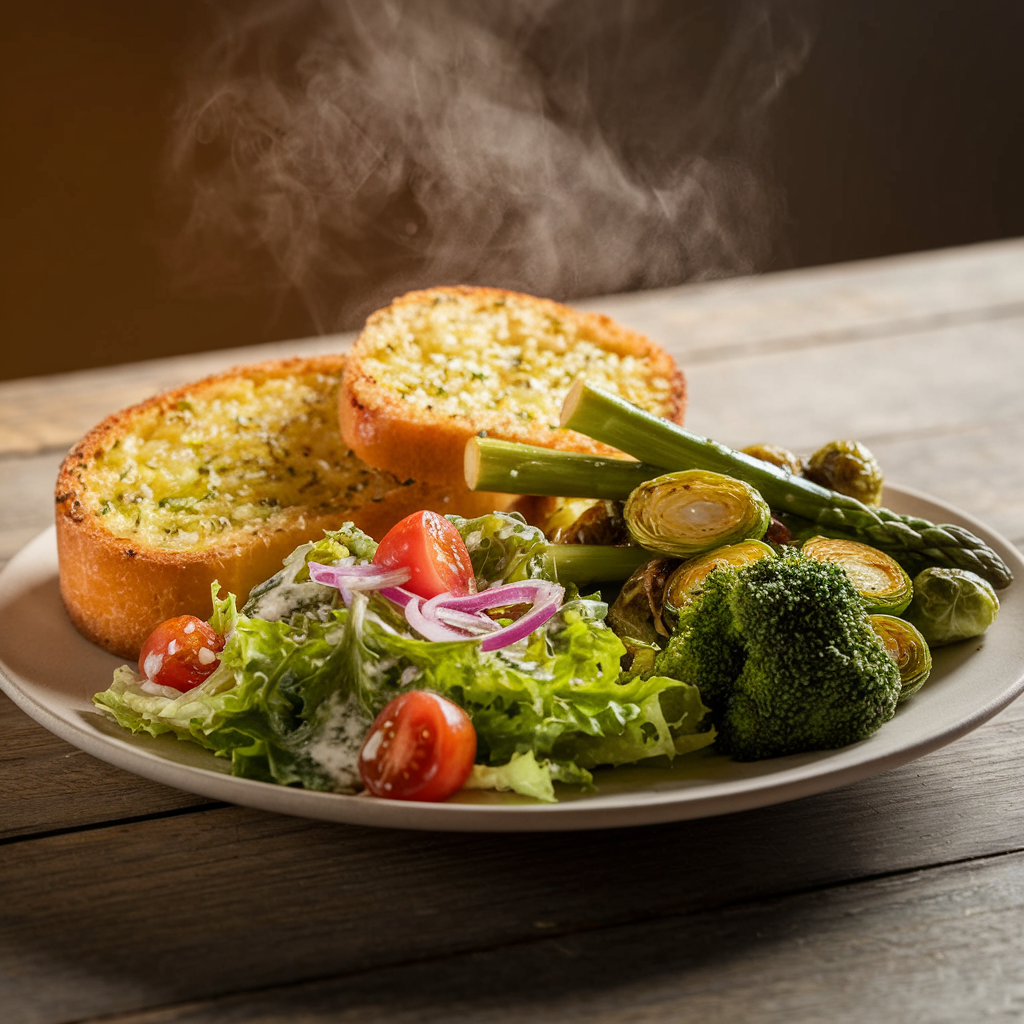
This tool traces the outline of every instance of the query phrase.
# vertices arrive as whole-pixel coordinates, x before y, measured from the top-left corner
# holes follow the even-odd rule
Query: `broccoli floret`
[[[717,746],[739,760],[752,760],[844,746],[867,737],[894,714],[900,690],[900,672],[872,628],[854,587],[842,567],[796,555],[764,560],[738,570],[716,569],[707,579],[702,597],[681,617],[677,632],[655,662],[655,672],[697,684],[718,731]]]

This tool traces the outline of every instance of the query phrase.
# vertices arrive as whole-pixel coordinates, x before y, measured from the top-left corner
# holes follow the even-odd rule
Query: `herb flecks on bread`
[[[410,293],[371,316],[350,353],[343,385],[340,419],[343,438],[365,461],[401,475],[414,472],[439,484],[454,485],[462,480],[462,451],[467,438],[484,430],[488,436],[538,445],[607,454],[613,450],[559,426],[559,408],[572,383],[580,375],[655,414],[681,422],[685,406],[684,378],[669,355],[648,339],[602,316],[581,313],[551,301],[494,289],[455,287]]]
[[[260,380],[231,376],[166,406],[153,406],[134,418],[130,431],[119,437],[79,476],[85,507],[104,518],[104,525],[115,536],[178,550],[197,550],[220,542],[232,531],[250,532],[270,527],[297,505],[318,513],[350,507],[366,488],[377,498],[399,485],[393,476],[374,471],[355,458],[340,459],[336,411],[338,375],[310,372]]]

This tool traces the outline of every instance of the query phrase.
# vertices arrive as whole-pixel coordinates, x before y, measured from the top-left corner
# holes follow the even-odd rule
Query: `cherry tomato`
[[[192,615],[185,615],[163,621],[151,634],[142,647],[139,660],[139,672],[156,684],[173,688],[184,692],[202,683],[216,668],[219,660],[216,655],[224,648],[225,640],[204,621]]]
[[[409,691],[391,701],[378,716],[369,731],[361,749],[358,762],[360,775],[368,791],[374,796],[411,801],[443,801],[460,789],[469,775],[475,759],[477,742],[474,728],[467,714],[458,705],[430,691]]]
[[[420,597],[429,598],[445,593],[463,596],[475,592],[475,579],[469,553],[456,527],[442,515],[429,511],[419,511],[398,522],[382,539],[373,558],[375,564],[392,568],[407,567],[412,571],[412,578],[403,586]]]

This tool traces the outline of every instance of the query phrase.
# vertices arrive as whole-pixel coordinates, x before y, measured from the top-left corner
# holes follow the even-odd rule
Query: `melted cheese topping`
[[[265,527],[297,505],[315,514],[360,505],[398,486],[395,477],[371,469],[346,450],[339,439],[337,416],[338,376],[311,374],[256,381],[237,377],[189,394],[171,410],[153,409],[133,419],[132,429],[82,473],[86,507],[103,518],[104,526],[116,536],[170,549],[201,549],[222,541],[230,531],[252,532]]]
[[[564,397],[577,376],[583,373],[590,382],[618,394],[658,416],[667,413],[671,382],[652,373],[649,359],[613,352],[582,335],[580,325],[557,317],[544,310],[498,298],[486,305],[454,297],[426,305],[399,306],[363,335],[363,367],[377,383],[395,390],[404,400],[440,416],[472,418],[484,410],[510,414],[535,426],[557,428]]]

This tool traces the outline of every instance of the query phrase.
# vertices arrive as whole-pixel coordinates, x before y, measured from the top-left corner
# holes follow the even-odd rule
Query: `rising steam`
[[[189,73],[172,140],[168,182],[182,203],[185,225],[176,248],[176,262],[196,280],[294,288],[303,296],[319,330],[343,328],[408,288],[446,283],[490,284],[564,298],[737,274],[762,268],[773,256],[781,202],[766,173],[767,112],[781,85],[802,63],[808,39],[789,2],[695,3],[607,0],[487,2],[447,0],[267,0],[215,7],[217,29]]]

